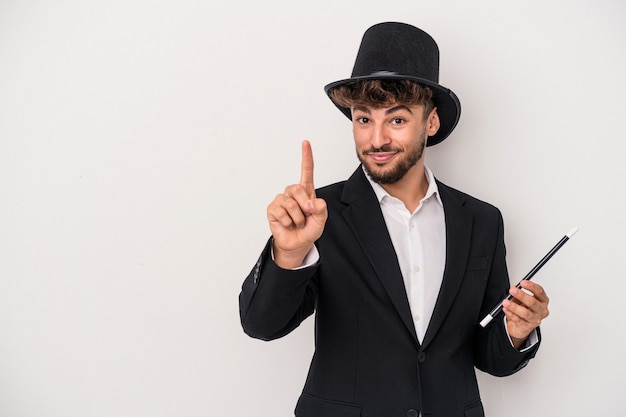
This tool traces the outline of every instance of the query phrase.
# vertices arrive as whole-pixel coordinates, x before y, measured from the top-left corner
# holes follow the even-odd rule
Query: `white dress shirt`
[[[425,173],[428,183],[428,189],[417,208],[411,214],[402,201],[388,194],[382,186],[368,178],[380,204],[384,219],[398,259],[418,339],[422,342],[434,310],[435,305],[442,282],[446,259],[446,236],[445,215],[434,177],[429,168],[425,167]]]

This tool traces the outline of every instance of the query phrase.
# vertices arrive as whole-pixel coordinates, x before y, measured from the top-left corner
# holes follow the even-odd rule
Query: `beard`
[[[406,150],[394,148],[390,145],[385,145],[380,148],[371,148],[360,153],[357,149],[357,156],[367,173],[373,181],[379,184],[393,184],[401,180],[418,161],[422,158],[426,144],[425,128],[422,134],[422,138]],[[399,157],[394,166],[386,170],[376,170],[375,167],[380,167],[383,165],[374,163],[365,157],[368,154],[376,152],[398,152]]]

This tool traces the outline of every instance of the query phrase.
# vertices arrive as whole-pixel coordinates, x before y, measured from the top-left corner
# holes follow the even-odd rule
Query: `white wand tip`
[[[571,231],[566,234],[567,237],[570,238],[578,232],[578,228],[576,227],[574,227]]]
[[[493,320],[493,317],[489,314],[480,322],[480,326],[483,327],[483,328]]]

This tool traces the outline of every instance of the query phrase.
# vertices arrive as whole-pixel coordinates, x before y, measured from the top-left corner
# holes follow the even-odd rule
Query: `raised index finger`
[[[314,177],[314,164],[311,145],[309,141],[306,140],[302,142],[302,153],[301,176],[300,184],[304,187],[306,191],[312,198],[315,197]]]

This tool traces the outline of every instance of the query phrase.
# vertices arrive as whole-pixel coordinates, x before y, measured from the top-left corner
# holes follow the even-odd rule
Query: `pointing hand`
[[[307,141],[302,141],[302,159],[300,183],[286,187],[283,193],[276,196],[267,209],[267,216],[273,237],[274,260],[278,266],[287,269],[299,267],[317,239],[321,236],[328,216],[326,202],[316,196],[313,178],[314,166],[311,144]]]

